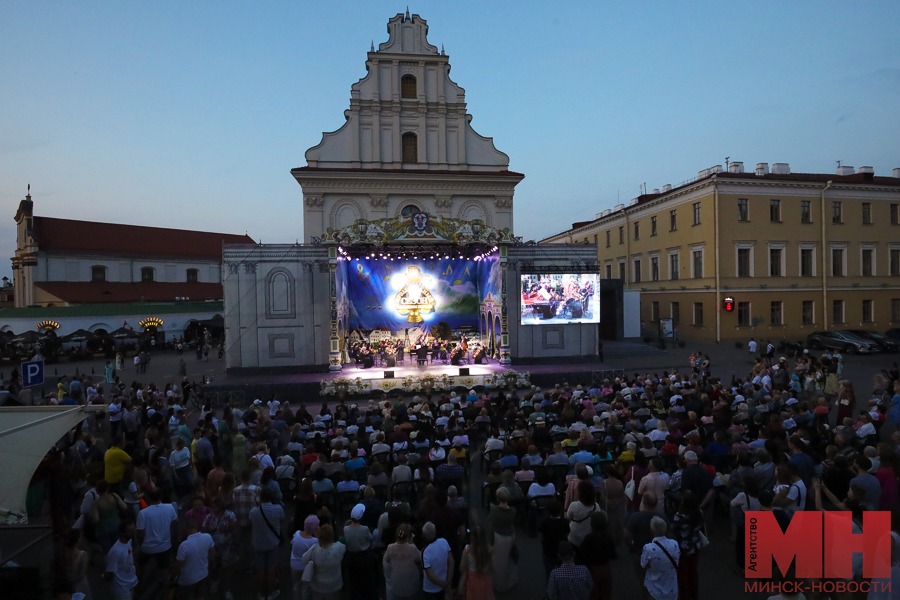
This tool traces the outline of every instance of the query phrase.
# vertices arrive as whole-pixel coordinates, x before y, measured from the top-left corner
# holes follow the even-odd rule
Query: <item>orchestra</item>
[[[481,343],[473,343],[471,350],[468,338],[464,334],[459,342],[445,341],[422,334],[412,343],[396,340],[383,340],[376,342],[355,342],[349,348],[349,357],[359,367],[363,369],[373,368],[376,362],[385,367],[392,368],[403,362],[408,353],[411,362],[414,358],[418,366],[427,365],[429,361],[456,366],[469,363],[482,364],[487,363],[487,351]]]
[[[579,319],[584,317],[595,292],[593,282],[587,281],[581,286],[577,279],[569,276],[557,281],[545,276],[538,282],[523,281],[522,298],[523,306],[531,306],[541,319],[551,319],[557,316],[564,316],[568,318]]]

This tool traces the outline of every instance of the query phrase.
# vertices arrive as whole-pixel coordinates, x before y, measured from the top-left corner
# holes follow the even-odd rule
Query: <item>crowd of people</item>
[[[745,377],[726,383],[713,378],[709,357],[692,355],[690,371],[638,374],[589,386],[559,385],[549,389],[474,392],[327,405],[311,412],[273,397],[244,408],[204,409],[191,416],[182,404],[183,389],[112,386],[105,399],[95,392],[65,392],[77,402],[108,403],[108,417],[92,416],[69,434],[46,458],[35,479],[63,473],[62,510],[72,524],[52,585],[61,597],[130,599],[140,597],[233,598],[235,586],[252,570],[259,599],[277,598],[288,585],[296,600],[449,598],[487,600],[517,587],[522,536],[540,536],[548,598],[611,599],[614,559],[627,555],[644,587],[634,595],[663,600],[699,598],[700,567],[713,519],[730,520],[737,574],[744,568],[744,512],[771,511],[784,528],[797,510],[850,510],[857,532],[865,510],[897,510],[900,499],[898,447],[900,443],[900,374],[895,364],[874,377],[871,399],[859,402],[849,381],[840,378],[840,359],[806,353],[796,360],[762,356]],[[102,565],[110,594],[90,589],[88,573],[91,564]],[[853,579],[863,581],[861,564],[854,564]]]

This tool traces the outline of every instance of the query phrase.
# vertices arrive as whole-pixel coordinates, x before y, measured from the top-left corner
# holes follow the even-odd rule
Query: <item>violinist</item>
[[[484,364],[483,361],[486,360],[486,354],[483,345],[479,343],[477,346],[473,356],[473,360],[475,364]]]

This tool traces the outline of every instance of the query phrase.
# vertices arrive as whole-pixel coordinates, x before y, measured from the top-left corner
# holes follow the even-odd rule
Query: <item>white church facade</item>
[[[449,56],[427,41],[427,21],[407,12],[388,21],[389,40],[367,53],[366,76],[353,85],[344,124],[305,152],[306,164],[290,171],[301,187],[303,200],[303,242],[295,245],[227,245],[223,247],[227,367],[232,372],[260,369],[340,370],[351,335],[361,335],[348,327],[346,300],[342,300],[336,275],[341,258],[341,242],[379,247],[405,242],[384,233],[420,214],[443,229],[441,243],[469,239],[469,249],[486,240],[502,240],[498,253],[504,287],[491,296],[490,319],[481,319],[491,331],[501,362],[540,355],[584,357],[597,354],[597,326],[522,327],[518,326],[519,268],[537,268],[542,262],[584,265],[596,259],[593,249],[560,245],[549,253],[522,246],[513,229],[514,191],[525,175],[509,170],[509,157],[472,128],[464,90],[449,78]]]

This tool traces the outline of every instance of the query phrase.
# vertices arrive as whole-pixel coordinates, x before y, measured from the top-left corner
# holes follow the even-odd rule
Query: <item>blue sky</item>
[[[871,165],[880,176],[900,166],[900,2],[791,2],[421,2],[409,8],[429,21],[429,42],[447,48],[453,79],[465,89],[473,127],[511,157],[511,169],[527,174],[516,193],[515,229],[527,239],[544,237],[638,194],[641,183],[650,189],[682,182],[729,156],[751,168],[756,162],[788,162],[794,172],[833,172],[836,159],[853,166]],[[251,234],[263,242],[293,242],[302,235],[301,190],[288,171],[304,164],[303,152],[342,124],[352,83],[365,75],[365,55],[371,43],[387,41],[386,21],[407,5],[367,2],[42,2],[7,0],[0,4],[0,213],[0,257],[14,254],[14,211],[30,182],[39,215]],[[12,273],[4,257],[0,275]]]

